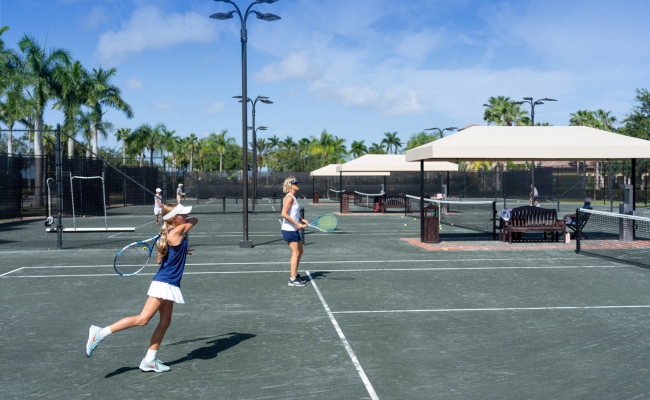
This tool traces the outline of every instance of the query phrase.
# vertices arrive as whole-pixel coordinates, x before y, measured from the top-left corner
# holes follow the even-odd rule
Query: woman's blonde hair
[[[293,176],[289,176],[284,180],[283,187],[283,192],[286,193],[290,193],[291,189],[291,182],[297,179]]]
[[[163,258],[167,256],[168,252],[168,246],[167,239],[168,231],[172,226],[171,220],[168,221],[164,220],[164,216],[173,210],[178,204],[172,203],[168,203],[163,205],[162,210],[163,223],[161,229],[161,236],[156,243],[156,247],[159,253]]]

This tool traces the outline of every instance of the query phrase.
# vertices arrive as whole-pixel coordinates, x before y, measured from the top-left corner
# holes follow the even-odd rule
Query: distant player
[[[181,204],[182,197],[184,196],[183,186],[182,182],[180,185],[179,183],[176,193],[177,203],[180,204]]]
[[[162,209],[162,208],[164,204],[162,196],[162,191],[160,188],[156,188],[156,193],[154,198],[155,202],[154,201],[154,206],[155,224],[159,226],[159,216],[161,215]]]

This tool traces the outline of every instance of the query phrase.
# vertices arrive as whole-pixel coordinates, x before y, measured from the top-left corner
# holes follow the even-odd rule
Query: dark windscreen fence
[[[0,220],[4,220],[19,219],[21,216],[22,202],[22,157],[13,155],[3,154],[0,157],[0,193],[3,193],[0,197]]]
[[[650,268],[650,218],[591,210],[576,210],[578,217],[574,223],[581,228],[576,233],[576,249],[578,253],[597,257],[627,264]]]

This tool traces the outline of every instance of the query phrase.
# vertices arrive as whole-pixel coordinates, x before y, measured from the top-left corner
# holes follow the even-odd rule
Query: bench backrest
[[[524,227],[556,226],[557,222],[557,211],[554,209],[547,209],[539,207],[529,206],[524,206],[512,209],[509,224],[513,226]]]
[[[383,205],[386,206],[396,206],[403,207],[408,203],[408,199],[404,197],[388,197],[383,200]]]

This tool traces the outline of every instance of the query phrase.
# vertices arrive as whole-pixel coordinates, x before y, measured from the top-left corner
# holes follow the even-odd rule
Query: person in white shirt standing
[[[154,199],[155,200],[154,205],[155,225],[159,225],[159,217],[161,214],[163,205],[164,205],[163,199],[162,194],[161,196],[162,191],[159,187],[158,189],[157,187],[156,192]]]
[[[182,184],[178,184],[178,187],[176,192],[177,204],[181,204],[181,201],[184,194],[183,189],[183,184],[181,183]]]
[[[282,234],[292,253],[290,260],[290,274],[288,286],[305,286],[305,282],[300,276],[298,272],[299,263],[304,250],[300,234],[297,230],[305,228],[308,224],[308,220],[300,219],[300,208],[295,194],[299,191],[299,185],[301,181],[292,176],[286,178],[283,184],[283,191],[286,195],[283,201],[282,211],[281,215],[284,219],[282,225]]]
[[[533,206],[539,207],[540,206],[538,202],[537,203],[538,192],[536,188],[531,184],[530,201],[530,205]]]

